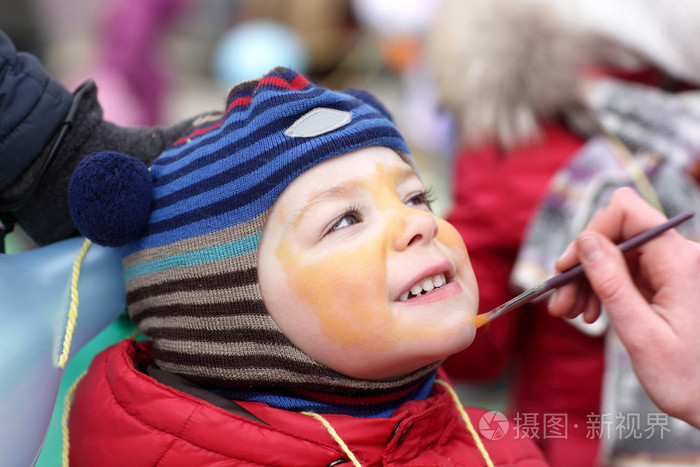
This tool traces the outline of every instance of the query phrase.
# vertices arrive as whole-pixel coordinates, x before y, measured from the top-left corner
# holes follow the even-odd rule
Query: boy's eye
[[[346,212],[335,221],[326,233],[330,233],[332,232],[361,222],[361,217],[358,211],[354,209]]]
[[[406,202],[406,206],[424,206],[431,210],[431,204],[433,201],[428,191],[424,191],[410,197]]]

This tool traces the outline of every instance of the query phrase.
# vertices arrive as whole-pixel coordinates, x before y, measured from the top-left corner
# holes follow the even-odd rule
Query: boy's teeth
[[[399,298],[400,301],[405,301],[411,296],[418,296],[424,293],[429,292],[446,284],[446,277],[442,274],[438,274],[438,275],[425,279],[411,287],[409,291],[403,293]]]
[[[445,285],[445,279],[443,275],[441,274],[436,276],[435,277],[433,281],[434,287],[437,288],[442,286]]]

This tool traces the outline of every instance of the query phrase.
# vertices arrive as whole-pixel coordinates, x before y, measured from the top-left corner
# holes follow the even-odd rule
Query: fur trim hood
[[[674,7],[661,9],[653,0],[622,0],[618,1],[568,0],[564,2],[553,0],[445,0],[437,11],[426,41],[427,59],[434,76],[441,104],[455,116],[462,143],[471,146],[494,142],[507,148],[536,139],[542,122],[579,105],[579,87],[583,71],[598,68],[634,69],[650,63],[677,77],[700,83],[700,72],[695,72],[693,56],[676,49],[688,49],[695,40],[687,40],[697,28],[691,22],[696,21],[700,26],[700,19],[685,19],[689,15],[700,18],[700,6],[694,6],[691,0],[670,0]],[[668,34],[675,24],[683,25],[673,34]]]

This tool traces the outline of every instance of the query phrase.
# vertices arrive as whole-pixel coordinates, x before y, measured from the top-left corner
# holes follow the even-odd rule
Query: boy
[[[477,291],[466,250],[456,230],[432,214],[425,188],[413,169],[409,150],[383,107],[368,94],[356,91],[336,92],[317,87],[291,69],[277,68],[258,80],[242,83],[230,91],[226,114],[195,129],[164,152],[148,171],[142,163],[115,153],[97,154],[82,161],[71,181],[69,202],[74,221],[83,234],[99,243],[122,247],[129,314],[151,343],[126,341],[99,354],[77,389],[70,416],[71,463],[78,465],[335,465],[347,462],[357,465],[544,465],[538,450],[514,429],[502,439],[482,439],[472,424],[484,411],[464,411],[438,368],[441,359],[469,345],[473,341]]]

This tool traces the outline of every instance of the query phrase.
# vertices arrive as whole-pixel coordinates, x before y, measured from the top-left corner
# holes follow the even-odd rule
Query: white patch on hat
[[[284,133],[288,137],[304,138],[317,136],[337,129],[349,123],[353,117],[351,112],[319,107],[308,112],[295,121]]]

